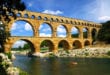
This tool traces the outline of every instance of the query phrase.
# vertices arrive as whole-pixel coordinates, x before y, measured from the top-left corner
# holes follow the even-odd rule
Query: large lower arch
[[[86,40],[84,43],[84,46],[87,46],[85,47],[90,46],[90,41]]]
[[[21,46],[18,47],[22,46],[22,48],[23,48],[25,44],[28,44],[29,45],[29,49],[31,50],[27,51],[32,54],[35,53],[35,49],[34,45],[30,40],[24,39],[20,39],[14,42],[13,43],[11,47],[11,49],[16,48],[16,44],[17,46],[16,42],[20,42],[17,44]],[[21,42],[23,41],[26,42],[26,43]]]
[[[40,50],[42,50],[41,52],[45,52],[45,50],[43,51],[43,49],[46,49],[46,51],[52,52],[54,49],[54,45],[52,41],[50,40],[43,40],[40,45]]]
[[[80,41],[79,40],[75,40],[73,43],[73,49],[83,48],[82,47],[82,45]]]
[[[69,48],[69,45],[68,41],[64,40],[61,40],[58,44],[58,48],[60,48],[64,50],[69,50],[70,46]]]

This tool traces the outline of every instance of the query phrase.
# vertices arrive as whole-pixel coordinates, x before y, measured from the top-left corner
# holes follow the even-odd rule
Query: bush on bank
[[[10,60],[11,58],[11,53],[3,54],[5,53],[0,53],[0,75],[28,75],[28,74],[20,69],[21,68],[14,67],[12,61]],[[9,60],[9,58],[10,58],[10,59]]]
[[[110,56],[110,51],[109,52],[108,50],[107,55]]]

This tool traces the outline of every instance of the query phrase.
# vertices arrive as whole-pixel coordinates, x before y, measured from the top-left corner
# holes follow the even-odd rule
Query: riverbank
[[[81,57],[84,58],[84,57],[88,58],[86,57],[91,58],[110,58],[110,47],[102,48],[104,47],[86,47],[88,48],[78,49],[77,49],[65,51],[62,50],[57,53],[56,55],[59,57]]]
[[[81,49],[66,50],[60,50],[56,53],[55,54],[51,52],[41,53],[37,53],[33,54],[33,56],[42,57],[55,57],[53,56],[58,57],[75,57],[86,58],[84,57],[89,58],[110,58],[110,47],[108,46],[106,47],[88,47]],[[17,54],[20,55],[18,54],[23,55],[27,55],[27,51],[12,51],[13,54]]]

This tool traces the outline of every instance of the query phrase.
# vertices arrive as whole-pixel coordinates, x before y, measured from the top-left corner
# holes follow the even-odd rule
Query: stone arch
[[[30,40],[26,39],[16,39],[18,40],[14,40],[11,46],[11,49],[16,42],[22,40],[20,41],[24,41],[29,44],[29,46],[31,50],[31,52],[30,50],[31,54],[35,53],[35,46]]]
[[[89,29],[86,27],[84,27],[83,30],[83,38],[88,38],[89,34],[88,36],[89,32]]]
[[[62,24],[64,21],[62,18],[61,20]]]
[[[80,34],[80,29],[76,26],[75,26],[71,28],[71,37],[74,38],[79,38]]]
[[[61,24],[57,26],[57,37],[67,37],[68,33],[68,31],[67,27],[64,25]]]
[[[40,20],[43,18],[40,16],[38,16],[37,19]]]
[[[44,21],[48,21],[49,19],[46,17],[44,17]]]
[[[69,50],[70,47],[68,41],[64,40],[60,40],[62,41],[59,41],[58,46],[58,48],[62,48],[64,50]]]
[[[53,32],[53,28],[51,24],[47,22],[44,22],[40,24],[39,27],[39,36],[42,36],[42,32],[44,36],[42,37],[52,37]],[[42,30],[42,26],[45,25],[49,27],[47,28],[43,28]],[[47,32],[48,30],[48,34]],[[40,32],[40,30],[41,30],[41,31]]]
[[[69,23],[67,19],[65,22],[65,23]]]
[[[28,14],[24,14],[24,18],[29,18],[29,15]]]
[[[32,36],[36,35],[35,34],[35,30],[34,27],[32,23],[26,20],[20,19],[17,20],[13,21],[13,22],[10,27],[9,32],[10,30],[10,33],[11,35],[11,31],[14,29],[11,28],[15,28],[13,26],[16,25],[18,25],[14,23],[21,21],[22,22],[24,22],[30,25],[32,29]],[[15,27],[16,28],[20,26],[15,26]]]
[[[77,23],[78,22],[74,21],[74,24],[77,25]]]
[[[31,18],[34,19],[35,19],[35,15],[32,15]]]
[[[17,17],[21,17],[22,16],[21,13],[17,13],[16,15]]]
[[[56,18],[56,22],[59,22],[59,20],[60,19]]]
[[[78,48],[82,48],[82,45],[80,41],[79,40],[75,40],[73,43],[73,48],[77,49]]]
[[[80,22],[78,20],[77,24],[80,25]]]
[[[52,18],[50,18],[50,21],[54,21],[54,19]]]
[[[73,21],[70,21],[71,24],[73,24]]]
[[[45,40],[41,41],[40,45],[40,49],[44,48],[51,52],[54,51],[54,45],[52,41],[50,40]]]
[[[84,46],[89,46],[90,45],[90,41],[87,40],[84,42]]]

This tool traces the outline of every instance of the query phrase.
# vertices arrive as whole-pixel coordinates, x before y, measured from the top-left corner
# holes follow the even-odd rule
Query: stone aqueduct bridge
[[[92,45],[92,31],[95,30],[96,30],[96,34],[98,32],[101,27],[101,24],[96,23],[82,20],[77,19],[69,18],[58,16],[47,14],[40,13],[27,11],[20,12],[22,11],[16,11],[17,18],[15,20],[12,15],[10,16],[11,20],[6,26],[6,31],[9,32],[10,32],[12,25],[15,21],[22,20],[28,22],[32,27],[34,32],[34,36],[30,37],[19,37],[15,36],[17,37],[12,36],[8,37],[4,46],[5,48],[5,52],[9,52],[11,50],[12,46],[15,42],[19,40],[23,40],[27,42],[31,45],[32,49],[32,51],[36,52],[40,52],[40,48],[41,42],[45,40],[46,41],[48,45],[50,50],[54,52],[57,52],[58,51],[58,47],[59,43],[62,43],[64,50],[70,50],[74,48],[74,44],[75,45],[79,48],[84,48],[86,44],[87,45]],[[45,23],[49,24],[52,30],[52,37],[40,37],[39,34],[39,28],[41,24],[42,24]],[[63,25],[66,29],[67,33],[67,36],[65,38],[57,37],[57,28],[59,25]],[[79,37],[77,38],[72,38],[71,35],[71,28],[73,27],[77,27],[79,31]],[[86,28],[88,31],[87,38],[83,38],[83,28]]]

